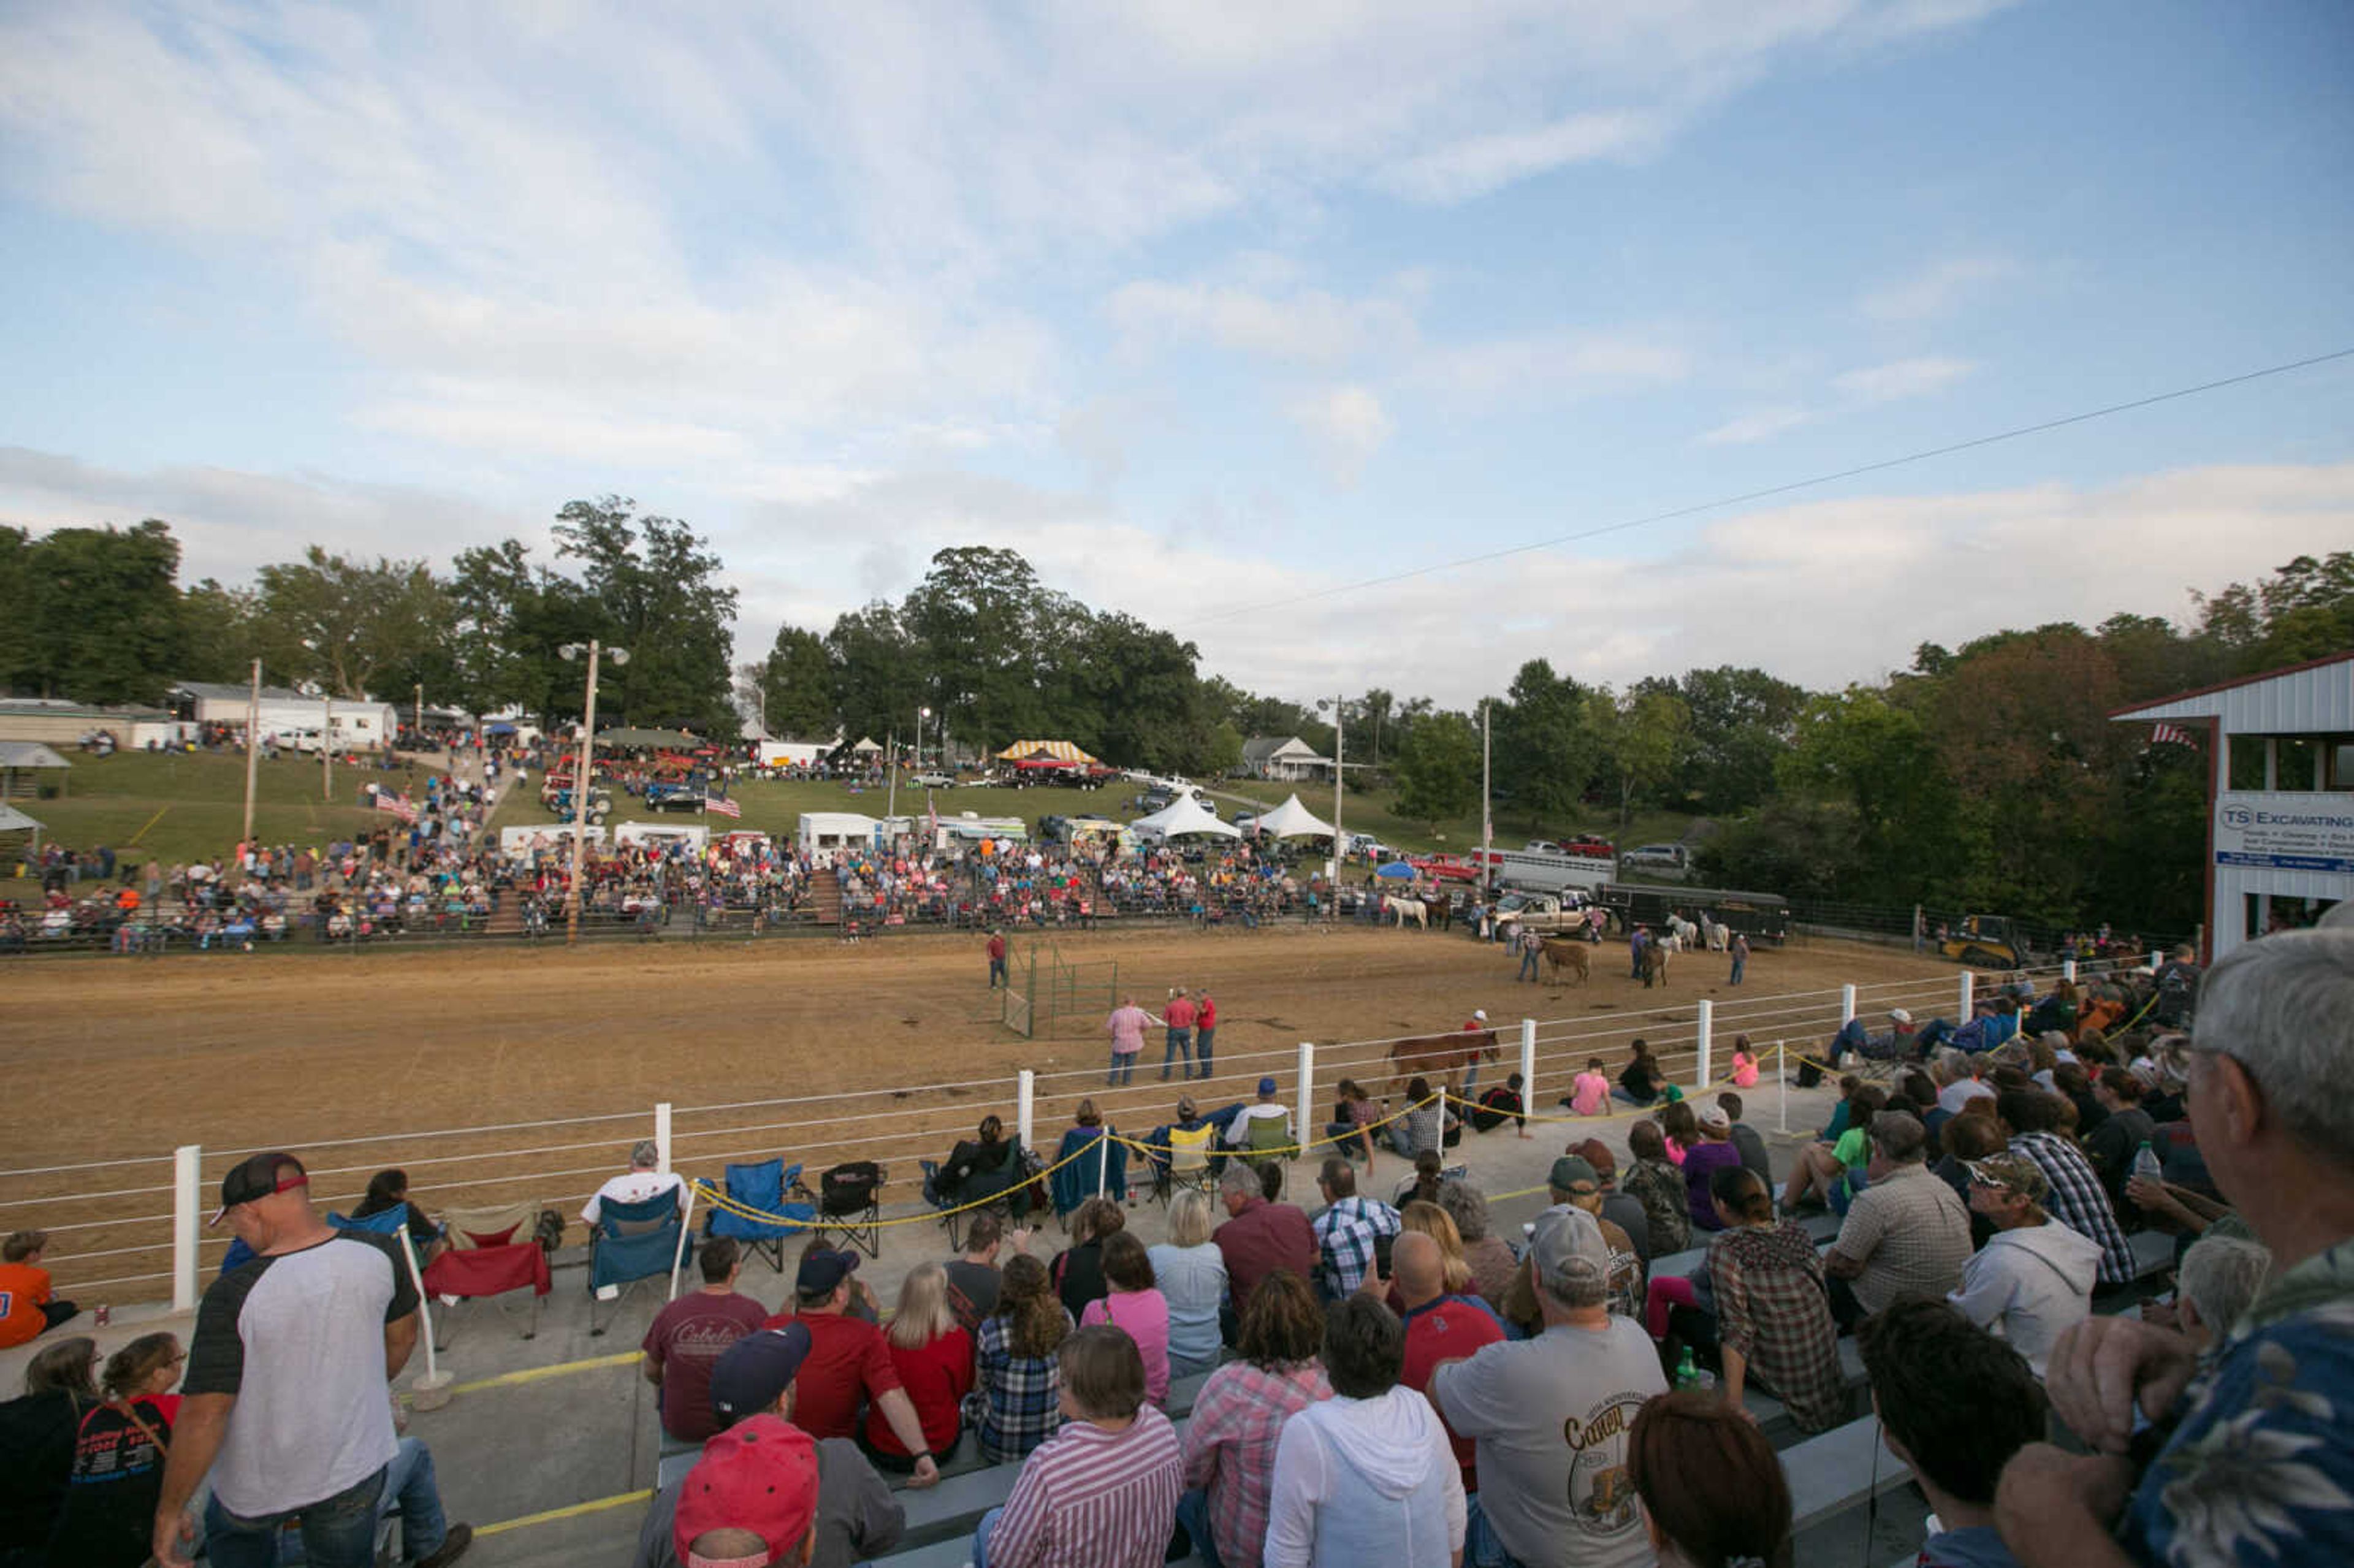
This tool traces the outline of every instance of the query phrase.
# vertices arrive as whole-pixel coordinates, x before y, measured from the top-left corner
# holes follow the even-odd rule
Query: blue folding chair
[[[734,1237],[753,1252],[767,1258],[781,1276],[784,1243],[815,1224],[818,1211],[799,1181],[802,1164],[785,1167],[780,1158],[755,1163],[726,1165],[724,1173],[724,1190],[731,1202],[766,1213],[786,1216],[784,1224],[751,1220],[715,1202],[705,1222],[707,1237]]]
[[[591,1296],[591,1336],[601,1336],[609,1326],[597,1324],[596,1302],[608,1287],[622,1287],[613,1299],[618,1302],[642,1279],[674,1277],[686,1236],[682,1191],[673,1189],[634,1203],[602,1199],[589,1238],[588,1287]]]
[[[1057,1166],[1048,1181],[1057,1218],[1066,1217],[1088,1197],[1096,1196],[1100,1173],[1104,1193],[1118,1202],[1126,1202],[1128,1149],[1123,1142],[1109,1139],[1101,1150],[1088,1150],[1085,1157],[1074,1160],[1070,1158],[1111,1130],[1104,1128],[1074,1127],[1066,1130],[1057,1152]]]

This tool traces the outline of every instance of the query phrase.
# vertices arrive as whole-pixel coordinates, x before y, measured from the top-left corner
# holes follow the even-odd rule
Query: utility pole
[[[321,744],[323,766],[323,799],[329,803],[333,803],[333,759],[334,741],[333,720],[333,699],[331,694],[323,694],[323,723]]]
[[[886,731],[886,742],[884,755],[886,760],[887,796],[886,802],[886,820],[896,817],[896,788],[898,762],[896,754],[896,732]]]
[[[584,851],[592,776],[592,757],[600,646],[593,638],[588,645],[588,669],[584,721],[582,726],[578,766],[573,786],[574,835],[571,848],[567,938],[567,946],[577,944],[582,906]]]
[[[1492,884],[1493,878],[1490,867],[1492,850],[1491,772],[1491,721],[1492,699],[1483,699],[1481,705],[1482,748],[1482,810],[1481,873],[1483,885]]]
[[[419,750],[423,750],[423,743],[421,715],[422,703],[422,685],[419,682],[414,688],[414,700],[412,727],[417,736],[417,746]]]
[[[1344,698],[1336,696],[1334,707],[1335,729],[1334,789],[1334,834],[1336,859],[1341,866],[1345,866],[1347,842],[1342,827],[1343,785],[1345,747],[1344,738]],[[1336,871],[1334,893],[1337,906],[1339,878]]]
[[[259,740],[258,731],[260,693],[262,666],[261,661],[258,658],[252,662],[251,681],[246,726],[246,741],[248,755],[242,838],[249,849],[253,840],[256,792],[258,780]]]

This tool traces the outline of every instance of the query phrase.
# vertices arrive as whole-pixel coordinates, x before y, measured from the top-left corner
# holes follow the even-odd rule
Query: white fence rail
[[[989,1113],[1006,1118],[1025,1145],[1048,1153],[1086,1100],[1103,1120],[1134,1136],[1172,1119],[1177,1097],[1191,1092],[1205,1112],[1254,1095],[1257,1079],[1270,1078],[1307,1139],[1320,1137],[1339,1079],[1353,1077],[1377,1097],[1405,1089],[1389,1052],[1399,1039],[1367,1039],[1218,1053],[1216,1080],[1161,1081],[1161,1065],[1148,1045],[1128,1084],[1108,1084],[1108,1064],[974,1079],[684,1107],[668,1104],[602,1114],[322,1139],[296,1138],[225,1150],[186,1145],[167,1152],[0,1171],[0,1230],[44,1229],[56,1237],[49,1261],[63,1294],[119,1302],[168,1298],[178,1308],[192,1308],[208,1272],[217,1268],[230,1237],[202,1224],[226,1170],[254,1151],[286,1148],[304,1160],[321,1208],[346,1212],[362,1198],[372,1172],[395,1165],[409,1173],[409,1192],[428,1211],[529,1199],[574,1216],[604,1179],[624,1168],[633,1143],[653,1139],[667,1168],[717,1180],[726,1163],[779,1157],[802,1163],[806,1181],[840,1160],[869,1158],[891,1167],[886,1196],[899,1212],[921,1212],[917,1158],[942,1154]],[[1673,1081],[1696,1091],[1725,1077],[1735,1041],[1745,1036],[1761,1064],[1819,1049],[1847,1019],[1905,1007],[1924,1021],[1951,1006],[1967,1019],[1975,978],[1965,970],[1959,980],[1935,976],[1807,992],[1688,998],[1669,990],[1640,1012],[1503,1023],[1497,1059],[1477,1068],[1481,1087],[1520,1072],[1529,1109],[1545,1111],[1569,1094],[1572,1079],[1597,1057],[1615,1075],[1634,1038],[1647,1041]],[[2048,982],[2079,975],[2073,962],[2002,977]]]

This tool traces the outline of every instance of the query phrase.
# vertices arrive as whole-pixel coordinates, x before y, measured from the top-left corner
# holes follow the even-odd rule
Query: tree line
[[[1238,766],[1246,737],[1296,736],[1328,757],[1342,722],[1354,788],[1394,788],[1398,814],[1437,826],[1478,812],[1483,720],[1490,729],[1497,817],[1513,832],[1549,836],[1627,824],[1638,810],[1707,818],[1701,872],[1712,882],[1817,898],[1973,906],[2055,922],[2092,918],[2178,928],[2199,903],[2204,758],[2105,718],[2123,705],[2354,646],[2354,551],[2298,557],[2265,578],[2198,598],[2191,624],[2123,612],[2089,630],[2071,623],[1992,632],[1953,650],[1924,643],[1909,667],[1883,681],[1813,693],[1755,668],[1694,669],[1613,688],[1531,658],[1482,713],[1374,688],[1331,707],[1254,693],[1200,670],[1197,646],[1122,612],[1097,610],[1044,583],[1017,551],[974,546],[940,550],[908,594],[840,614],[829,628],[780,627],[764,658],[730,667],[737,600],[710,545],[685,524],[611,495],[560,509],[552,562],[514,539],[460,552],[446,572],[423,560],[353,558],[315,546],[239,586],[178,583],[179,548],[166,523],[0,534],[0,683],[14,692],[100,702],[154,702],[175,680],[241,680],[257,656],[272,681],[397,700],[421,685],[431,702],[483,712],[516,707],[558,724],[579,716],[582,673],[559,650],[596,637],[633,655],[600,678],[600,717],[736,738],[743,715],[779,737],[913,739],[980,753],[1032,735],[1066,739],[1119,765],[1213,777]]]

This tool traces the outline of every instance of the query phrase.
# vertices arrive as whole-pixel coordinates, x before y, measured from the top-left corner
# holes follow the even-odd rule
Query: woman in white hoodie
[[[2041,1206],[2049,1181],[2034,1160],[2005,1153],[1969,1163],[1969,1208],[1997,1227],[1995,1236],[1965,1265],[1961,1287],[1948,1298],[1954,1306],[1979,1328],[1996,1328],[2041,1380],[2048,1354],[2061,1332],[2090,1315],[2092,1292],[2103,1255],[2102,1245],[2048,1217]]]
[[[1422,1393],[1398,1384],[1405,1360],[1405,1325],[1381,1302],[1361,1293],[1331,1305],[1327,1313],[1323,1361],[1335,1397],[1303,1408],[1286,1420],[1276,1449],[1264,1558],[1266,1568],[1350,1568],[1375,1561],[1395,1568],[1447,1568],[1459,1560],[1466,1530],[1466,1496],[1445,1428]]]

